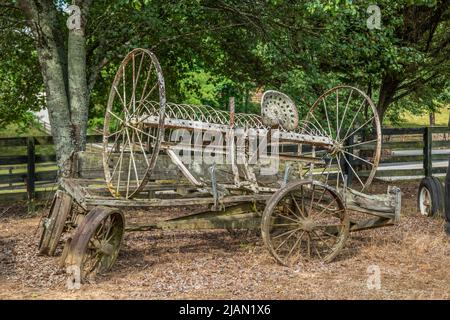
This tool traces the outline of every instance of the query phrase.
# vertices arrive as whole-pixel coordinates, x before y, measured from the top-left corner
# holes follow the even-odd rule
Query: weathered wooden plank
[[[223,211],[213,211],[207,210],[183,216],[154,223],[146,224],[140,224],[127,226],[126,231],[142,231],[154,229],[223,229],[227,228],[238,229],[260,229],[261,214],[253,211],[250,204],[246,203],[240,205],[232,206],[227,208]]]
[[[408,162],[422,162],[423,160],[423,155],[417,155],[413,156],[386,156],[379,161],[382,163],[387,163]],[[450,154],[432,154],[432,160],[446,160],[449,158]],[[363,162],[359,160],[355,160],[354,163],[361,163]]]
[[[393,219],[381,217],[376,218],[368,219],[360,221],[352,222],[350,228],[350,232],[360,231],[364,230],[371,229],[388,226],[391,226],[395,224]]]
[[[27,172],[22,172],[24,173],[1,174],[0,175],[0,184],[5,183],[17,183],[24,182],[27,177]],[[56,181],[56,171],[43,171],[39,172],[35,172],[35,181]]]
[[[27,140],[27,138],[25,137],[12,137],[10,138],[0,138],[0,147],[5,147],[22,146],[26,146]]]
[[[432,134],[433,133],[450,133],[450,127],[446,126],[442,126],[444,127],[431,127]]]
[[[419,149],[423,148],[425,142],[418,140],[416,141],[398,141],[384,142],[381,146],[383,150],[400,150]],[[433,148],[450,148],[450,141],[439,140],[437,141],[433,141]],[[354,149],[366,150],[370,150],[374,148],[374,144],[370,143],[370,144],[361,145]]]
[[[160,222],[156,224],[156,228],[165,230],[174,229],[224,229],[228,228],[235,229],[260,229],[261,217],[258,213],[245,213],[241,214],[229,215],[223,216],[223,215],[197,219],[169,221]]]
[[[86,199],[86,204],[91,207],[100,205],[118,207],[158,207],[177,206],[200,205],[207,205],[214,204],[214,197],[196,198],[166,199],[116,199],[109,197],[91,197]],[[220,200],[220,204],[226,204],[246,202],[257,201],[267,201],[272,194],[258,194],[256,195],[251,195],[229,196],[225,197]]]
[[[415,134],[422,134],[423,132],[423,128],[421,127],[417,128],[382,128],[382,130],[381,130],[383,135],[396,135]]]
[[[29,158],[25,155],[21,155],[23,156],[18,155],[20,156],[0,156],[0,165],[7,165],[22,164],[26,164],[28,159]],[[56,161],[56,156],[57,155],[54,154],[50,155],[35,155],[35,163],[39,163],[54,162]]]
[[[87,210],[86,199],[91,196],[90,195],[84,188],[73,179],[64,178],[60,178],[60,185],[77,203],[79,205],[84,209]]]
[[[396,177],[417,176],[424,176],[424,170],[422,169],[397,169],[393,170],[377,170],[375,177]],[[432,168],[432,170],[433,174],[442,173],[446,173],[447,168],[445,167],[434,167],[436,168]],[[361,177],[365,177],[370,173],[367,171],[358,171],[358,175]]]
[[[396,210],[396,199],[395,195],[389,194],[384,194],[374,195],[361,193],[355,190],[351,189],[347,189],[345,195],[345,202],[348,209],[382,217],[387,218],[394,218]]]

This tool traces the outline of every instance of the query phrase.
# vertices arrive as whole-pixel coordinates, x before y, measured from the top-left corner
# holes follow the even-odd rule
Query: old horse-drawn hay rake
[[[154,54],[144,49],[135,49],[125,57],[114,79],[105,114],[102,152],[81,152],[74,155],[72,177],[61,179],[48,216],[43,222],[39,251],[53,256],[62,237],[66,239],[61,260],[67,266],[79,268],[83,280],[111,268],[119,252],[124,231],[162,229],[260,229],[264,243],[276,260],[283,265],[293,265],[308,259],[332,260],[343,247],[349,232],[394,224],[400,213],[400,191],[390,187],[385,195],[369,195],[364,193],[373,179],[379,162],[381,142],[380,125],[374,105],[365,93],[354,87],[339,86],[324,93],[305,114],[287,95],[276,91],[265,91],[261,104],[261,115],[235,113],[232,98],[229,111],[216,110],[210,107],[167,103],[162,70]],[[187,208],[187,213],[175,216],[164,216],[144,224],[127,223],[120,207],[175,207]],[[370,218],[354,220],[361,213],[369,214]]]

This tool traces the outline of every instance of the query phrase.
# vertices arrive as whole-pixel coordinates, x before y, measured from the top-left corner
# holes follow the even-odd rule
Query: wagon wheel
[[[321,157],[325,160],[323,165],[311,166],[309,173],[315,175],[313,179],[318,179],[325,183],[334,175],[337,189],[342,186],[346,173],[353,176],[354,188],[362,191],[369,186],[375,175],[379,162],[381,151],[381,129],[377,111],[375,106],[371,100],[362,90],[349,86],[343,85],[331,89],[318,98],[309,111],[301,126],[302,133],[325,136],[333,140],[335,144],[330,148],[315,146],[308,154],[315,153],[315,157]]]
[[[334,189],[319,182],[309,180],[293,181],[275,193],[269,200],[263,214],[261,227],[263,240],[270,252],[279,263],[288,266],[293,266],[304,260],[318,259],[324,262],[328,262],[335,258],[345,244],[349,231],[349,219],[344,205],[339,195]]]
[[[58,244],[71,211],[72,204],[72,200],[71,196],[61,190],[57,190],[53,198],[48,215],[42,222],[40,240],[38,246],[38,250],[40,254],[48,254],[49,256],[53,256],[56,250]]]
[[[125,221],[122,213],[115,209],[100,207],[93,208],[78,227],[69,245],[66,262],[67,266],[76,266],[80,272],[81,281],[93,280],[98,273],[105,273],[112,267],[118,255],[123,237]]]
[[[123,60],[116,75],[111,88],[104,120],[103,141],[103,162],[106,184],[113,196],[117,197],[122,196],[129,198],[140,192],[147,183],[156,161],[164,134],[164,120],[166,99],[163,75],[158,61],[155,55],[146,49],[134,49]],[[145,127],[143,121],[150,116],[157,116],[159,125],[153,128]],[[149,100],[156,101],[156,107],[149,111],[147,104]]]

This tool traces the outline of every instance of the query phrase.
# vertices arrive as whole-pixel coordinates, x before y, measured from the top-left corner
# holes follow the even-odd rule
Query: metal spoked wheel
[[[263,240],[270,252],[279,263],[288,266],[293,266],[305,260],[319,259],[324,262],[328,262],[335,258],[345,244],[349,231],[349,219],[344,205],[338,193],[332,188],[316,181],[303,180],[292,182],[274,194],[268,202],[263,214],[261,227]]]
[[[381,148],[381,129],[376,107],[368,96],[362,91],[354,87],[342,85],[325,92],[314,104],[300,126],[303,133],[328,137],[334,141],[333,147],[329,148],[317,146],[313,146],[311,151],[306,152],[305,155],[313,155],[325,160],[323,165],[311,165],[310,172],[314,178],[331,185],[332,176],[335,181],[334,185],[338,188],[342,187],[346,172],[352,175],[354,181],[352,188],[362,190],[368,187],[374,178],[380,160]]]
[[[80,272],[81,281],[86,281],[93,280],[97,274],[105,273],[112,267],[118,255],[123,237],[125,222],[123,214],[119,210],[102,207],[96,207],[90,211],[88,215],[83,220],[76,230],[74,235],[69,245],[69,249],[67,254],[66,265],[71,266],[76,266]]]
[[[103,136],[103,161],[106,183],[113,196],[130,198],[141,191],[146,184],[155,165],[162,140],[164,136],[164,119],[166,102],[164,80],[160,65],[154,54],[144,49],[134,49],[125,58],[121,64],[112,85],[105,114]],[[159,125],[155,127],[144,127],[144,120],[148,115],[146,103],[151,100],[159,102],[159,107],[156,114],[159,118]]]

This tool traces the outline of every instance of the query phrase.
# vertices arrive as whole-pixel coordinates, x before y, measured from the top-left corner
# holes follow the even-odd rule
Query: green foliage
[[[449,39],[450,17],[448,1],[379,0],[375,3],[380,7],[382,16],[381,29],[369,30],[366,25],[367,8],[373,1],[323,0],[302,1],[266,0],[197,0],[193,1],[141,0],[121,0],[115,1],[95,0],[90,7],[87,28],[87,65],[91,89],[89,125],[93,128],[101,128],[110,86],[121,60],[134,47],[150,48],[160,60],[165,77],[168,100],[172,102],[206,104],[225,110],[229,96],[235,96],[237,111],[259,112],[258,106],[250,103],[251,94],[260,87],[284,91],[296,101],[303,115],[322,92],[336,85],[343,83],[356,86],[368,92],[377,104],[387,91],[383,89],[389,79],[395,79],[394,93],[386,107],[385,117],[393,122],[400,121],[400,114],[406,110],[416,114],[439,109],[449,104],[450,48]],[[42,80],[33,40],[30,36],[20,10],[0,7],[0,126],[12,122],[26,123],[29,119],[29,110],[38,110],[44,105]],[[60,12],[61,30],[66,30],[65,23],[67,15]],[[70,1],[59,0],[58,9],[66,8]],[[379,109],[384,112],[383,105],[379,102]]]

